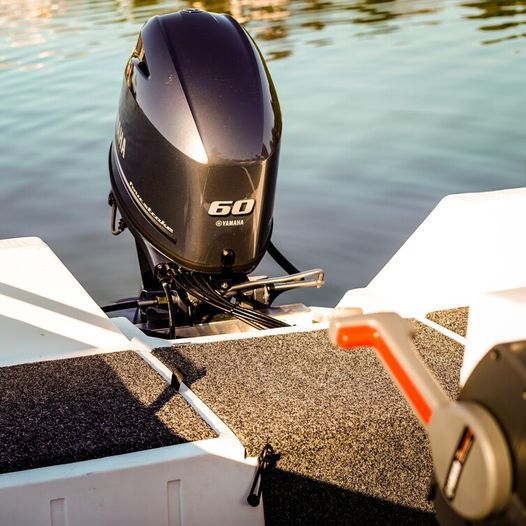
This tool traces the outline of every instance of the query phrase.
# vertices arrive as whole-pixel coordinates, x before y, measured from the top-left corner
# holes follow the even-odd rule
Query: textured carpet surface
[[[0,368],[0,473],[97,458],[181,443],[215,436],[213,432],[174,389],[170,386],[135,353],[130,351],[70,359],[33,363]]]
[[[469,307],[461,307],[453,309],[436,311],[427,314],[427,318],[461,336],[465,337],[467,332]]]
[[[427,499],[432,466],[426,437],[418,422],[380,364],[373,350],[364,348],[345,353],[331,345],[325,331],[312,332],[201,344],[184,345],[155,350],[154,354],[169,366],[177,366],[183,370],[186,382],[238,436],[250,455],[257,455],[268,441],[282,454],[278,467],[267,474],[264,481],[265,515],[267,524],[435,524],[435,519]],[[463,347],[433,330],[415,321],[417,348],[426,362],[451,395],[456,395]]]

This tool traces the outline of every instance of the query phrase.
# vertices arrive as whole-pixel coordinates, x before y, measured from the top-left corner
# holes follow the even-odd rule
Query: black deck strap
[[[258,457],[258,468],[249,494],[247,498],[247,503],[253,507],[257,507],[260,503],[262,492],[262,480],[265,472],[270,469],[274,468],[281,457],[280,453],[275,452],[271,444],[266,443]]]
[[[170,384],[173,387],[178,391],[181,385],[184,381],[184,376],[182,372],[178,368],[174,368],[172,371],[172,375]]]

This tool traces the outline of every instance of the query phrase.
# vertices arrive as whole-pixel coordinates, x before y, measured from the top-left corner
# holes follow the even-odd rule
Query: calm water
[[[109,234],[107,151],[112,134],[124,64],[143,22],[152,15],[192,6],[232,14],[252,33],[269,62],[284,114],[284,131],[275,214],[275,241],[299,268],[325,267],[328,285],[321,291],[307,291],[289,298],[315,304],[333,305],[346,289],[366,284],[443,196],[452,193],[526,186],[526,1],[439,1],[399,0],[337,1],[244,0],[187,2],[80,0],[0,0],[0,238],[35,235],[45,239],[99,303],[136,293],[137,285],[135,255],[130,233],[115,238]],[[279,271],[265,259],[261,270],[270,274]]]

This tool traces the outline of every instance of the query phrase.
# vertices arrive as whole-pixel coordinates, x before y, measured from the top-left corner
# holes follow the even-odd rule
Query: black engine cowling
[[[254,269],[264,254],[270,240],[281,131],[281,114],[275,90],[261,53],[243,28],[231,16],[213,14],[197,10],[186,10],[150,19],[142,28],[137,44],[126,66],[114,138],[110,153],[112,191],[124,220],[145,252],[151,254],[153,249],[161,259],[172,261],[188,270],[206,273],[249,273]]]

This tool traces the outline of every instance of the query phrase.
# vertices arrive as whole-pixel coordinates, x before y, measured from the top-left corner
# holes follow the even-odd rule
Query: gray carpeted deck
[[[135,353],[131,351],[20,365],[0,368],[0,473],[85,460],[181,443],[216,436],[174,389],[169,385]]]
[[[155,350],[154,354],[169,366],[177,366],[185,373],[185,381],[198,395],[238,436],[250,455],[258,455],[265,443],[270,442],[282,455],[277,468],[269,473],[264,482],[265,514],[267,524],[354,524],[358,525],[413,524],[435,524],[434,515],[426,498],[431,474],[431,461],[425,434],[398,391],[392,384],[372,350],[360,349],[347,353],[332,347],[324,330],[313,332],[202,344],[185,345]],[[416,344],[420,353],[450,394],[456,395],[462,354],[461,346],[435,331],[415,322],[417,330]]]

